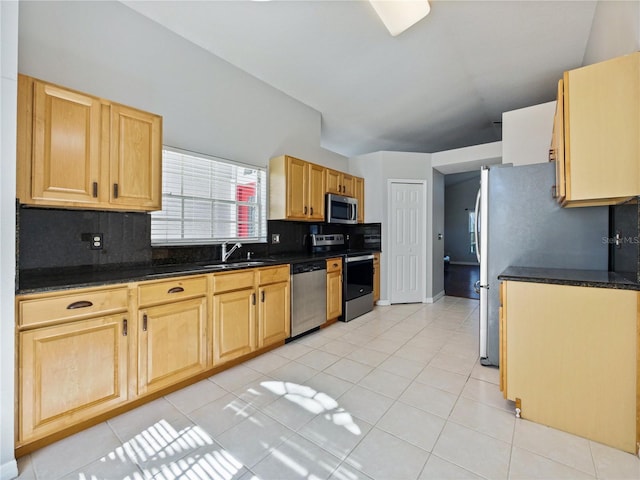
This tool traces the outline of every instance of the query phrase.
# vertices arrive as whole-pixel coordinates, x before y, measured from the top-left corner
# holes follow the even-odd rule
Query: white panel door
[[[412,183],[392,182],[390,194],[391,254],[391,274],[390,297],[391,303],[411,303],[422,302],[425,296],[424,284],[425,280],[425,250],[424,225],[426,214],[424,202],[427,189],[423,183]]]

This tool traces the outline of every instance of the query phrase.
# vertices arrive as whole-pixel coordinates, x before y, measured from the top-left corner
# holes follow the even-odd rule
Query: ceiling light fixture
[[[428,0],[369,0],[378,15],[381,19],[392,36],[396,36],[403,32],[423,18],[430,12],[430,6]]]

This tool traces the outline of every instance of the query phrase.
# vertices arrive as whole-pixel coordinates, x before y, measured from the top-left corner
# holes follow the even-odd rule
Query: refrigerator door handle
[[[479,220],[480,211],[481,189],[479,189],[476,197],[474,219],[475,224],[474,228],[475,252],[479,264],[481,261],[479,239],[479,234],[480,218]]]
[[[476,294],[480,294],[481,285],[480,284],[480,280],[479,280],[474,283],[474,290]]]

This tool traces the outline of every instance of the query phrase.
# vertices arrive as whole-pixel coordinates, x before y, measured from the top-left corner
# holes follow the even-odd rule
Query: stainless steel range
[[[373,309],[373,254],[369,251],[351,251],[346,248],[345,235],[341,234],[332,234],[324,235],[316,234],[311,236],[312,253],[329,252],[338,254],[344,257],[343,274],[343,314],[341,320],[349,321],[368,312]]]

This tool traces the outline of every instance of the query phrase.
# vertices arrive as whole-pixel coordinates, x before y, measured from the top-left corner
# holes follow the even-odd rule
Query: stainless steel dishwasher
[[[293,338],[317,328],[326,322],[326,260],[315,260],[292,264],[291,270],[291,337]]]

